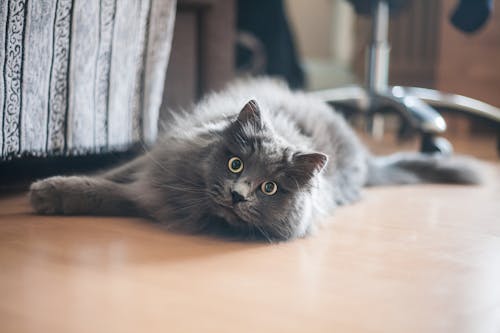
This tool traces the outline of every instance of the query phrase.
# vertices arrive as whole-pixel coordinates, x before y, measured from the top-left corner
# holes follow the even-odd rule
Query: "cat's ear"
[[[293,156],[293,165],[297,168],[301,169],[306,173],[315,173],[321,171],[326,165],[328,161],[328,156],[322,153],[298,153]]]
[[[303,186],[309,183],[312,178],[325,167],[328,161],[328,156],[324,154],[314,152],[316,153],[298,153],[294,154],[292,158],[291,165],[287,173],[289,177],[293,179],[298,186]]]
[[[237,118],[238,122],[245,124],[250,123],[248,124],[253,124],[255,127],[260,128],[262,127],[262,121],[260,109],[256,101],[254,100],[249,100],[251,101],[247,102],[240,112]]]

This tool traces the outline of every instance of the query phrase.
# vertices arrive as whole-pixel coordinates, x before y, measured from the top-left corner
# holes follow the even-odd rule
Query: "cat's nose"
[[[231,190],[232,202],[234,204],[246,201],[245,197],[238,192],[233,190],[232,192]]]

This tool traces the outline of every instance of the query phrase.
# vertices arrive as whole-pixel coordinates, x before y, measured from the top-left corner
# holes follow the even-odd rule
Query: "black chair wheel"
[[[446,139],[442,137],[435,136],[429,135],[423,135],[421,145],[421,152],[426,153],[438,153],[444,155],[451,155],[453,151],[453,148],[450,142]]]

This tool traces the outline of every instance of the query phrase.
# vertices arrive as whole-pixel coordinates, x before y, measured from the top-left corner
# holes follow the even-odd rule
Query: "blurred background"
[[[220,88],[230,79],[240,76],[268,74],[284,78],[291,87],[314,91],[365,83],[367,51],[371,39],[373,14],[371,8],[376,1],[314,0],[233,1],[227,0],[209,1],[179,0],[177,18],[173,40],[172,55],[167,75],[166,94],[166,106],[173,108],[186,106],[207,91]],[[427,88],[466,96],[489,104],[497,109],[500,103],[500,16],[492,1],[424,0],[414,1],[392,0],[388,33],[390,52],[388,84]],[[441,112],[447,123],[446,136],[490,135],[492,139],[489,145],[494,148],[498,124],[487,119],[442,108]],[[401,131],[399,121],[387,114],[383,133],[393,130]],[[211,4],[211,9],[205,11],[195,4],[199,2]],[[232,50],[236,42],[234,60]]]
[[[450,18],[459,1],[453,0],[420,0],[407,2],[405,6],[391,16],[389,27],[389,40],[391,47],[389,73],[389,84],[430,88],[462,95],[477,99],[496,106],[500,106],[500,13],[496,7],[482,26],[472,33],[466,33],[452,25]],[[296,33],[298,47],[303,57],[303,67],[308,79],[307,88],[313,90],[364,82],[366,51],[370,36],[370,17],[366,15],[358,15],[351,4],[344,0],[314,0],[305,2],[298,0],[286,0],[290,16],[290,22]],[[486,130],[494,132],[495,128],[487,125],[479,119],[467,119],[461,114],[452,115],[447,113],[448,132],[482,133]]]

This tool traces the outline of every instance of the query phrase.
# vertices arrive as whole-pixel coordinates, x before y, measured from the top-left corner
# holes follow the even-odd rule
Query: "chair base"
[[[446,122],[435,108],[444,108],[461,112],[493,122],[499,129],[497,145],[500,153],[500,109],[488,104],[474,99],[459,95],[444,93],[430,89],[411,87],[393,86],[382,92],[372,92],[358,85],[354,85],[338,88],[319,91],[311,93],[332,105],[346,106],[352,109],[371,115],[386,109],[394,110],[414,128],[419,131],[422,137],[421,151],[426,152],[434,152],[451,153],[451,145],[438,136],[446,130]]]

